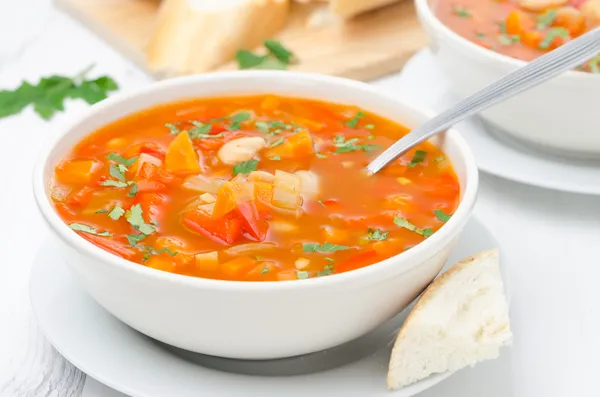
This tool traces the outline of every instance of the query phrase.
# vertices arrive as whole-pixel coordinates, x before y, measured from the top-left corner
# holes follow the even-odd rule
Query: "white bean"
[[[568,3],[568,0],[520,0],[519,5],[526,10],[534,12],[540,12],[550,8],[560,7]]]
[[[266,146],[266,141],[260,137],[243,137],[225,143],[218,152],[218,156],[221,161],[222,162],[228,165],[234,165],[241,162],[251,160],[256,155],[258,151]]]

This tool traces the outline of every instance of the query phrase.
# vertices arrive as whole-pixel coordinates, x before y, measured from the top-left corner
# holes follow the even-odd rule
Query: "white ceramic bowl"
[[[478,185],[478,174],[472,153],[458,133],[451,131],[434,140],[452,161],[460,180],[462,200],[455,214],[438,232],[407,252],[372,266],[342,274],[306,280],[261,283],[224,281],[196,278],[158,271],[117,257],[91,244],[68,228],[55,211],[48,194],[48,186],[53,170],[62,157],[74,144],[94,130],[126,115],[158,104],[193,97],[208,97],[268,93],[352,104],[412,127],[430,118],[432,113],[388,97],[369,85],[344,79],[300,73],[266,72],[220,73],[169,80],[154,84],[133,94],[118,94],[94,106],[48,145],[39,158],[34,174],[34,190],[39,209],[62,246],[66,260],[82,287],[108,311],[133,328],[155,339],[177,347],[205,354],[241,359],[272,359],[314,352],[347,342],[368,332],[398,313],[423,290],[442,268],[455,241],[473,211]]]
[[[482,114],[484,119],[513,137],[547,151],[566,156],[597,158],[600,154],[600,131],[598,127],[598,103],[600,103],[600,75],[571,71],[564,74],[516,97],[493,107]],[[467,96],[525,65],[525,62],[505,56],[477,45],[462,37],[444,25],[435,15],[431,7],[435,0],[415,0],[420,21],[429,35],[431,47],[441,68],[448,78],[452,90],[462,99]]]

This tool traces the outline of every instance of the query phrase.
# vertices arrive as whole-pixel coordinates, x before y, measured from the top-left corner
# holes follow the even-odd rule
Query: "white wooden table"
[[[504,353],[502,371],[491,368],[485,376],[474,379],[449,381],[422,395],[432,397],[441,396],[480,397],[470,390],[491,388],[497,396],[553,397],[566,396],[599,396],[596,377],[600,369],[600,311],[597,307],[600,302],[600,263],[596,248],[600,243],[600,198],[562,193],[534,188],[483,175],[476,215],[491,229],[501,242],[504,254],[512,258],[508,271],[512,293],[512,317],[515,340],[514,348]],[[28,293],[29,269],[39,247],[48,234],[36,210],[30,185],[30,176],[36,154],[47,137],[59,129],[64,120],[85,109],[85,105],[73,102],[66,111],[47,124],[28,110],[19,116],[0,120],[0,212],[0,244],[2,255],[0,263],[0,396],[113,397],[120,395],[85,376],[56,353],[40,334],[30,312]],[[0,88],[13,88],[24,79],[37,80],[41,76],[57,73],[73,75],[93,62],[97,65],[93,72],[112,75],[125,90],[147,84],[149,79],[105,44],[68,17],[52,9],[49,0],[0,0]],[[381,85],[386,89],[394,89],[394,79],[388,79]]]

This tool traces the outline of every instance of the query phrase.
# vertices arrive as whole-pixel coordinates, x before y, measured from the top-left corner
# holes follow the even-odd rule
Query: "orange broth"
[[[378,154],[407,132],[406,128],[386,119],[353,107],[310,100],[261,95],[257,96],[192,100],[155,107],[123,118],[96,131],[78,143],[56,168],[50,191],[56,209],[65,223],[90,242],[120,257],[160,270],[197,277],[242,281],[271,281],[304,279],[344,272],[370,265],[400,253],[421,242],[439,229],[455,210],[459,201],[460,187],[450,162],[438,148],[427,142],[404,155],[375,176],[367,176],[363,168]],[[224,165],[226,148],[246,137],[261,137],[266,145],[246,160]]]
[[[432,0],[431,4],[438,18],[451,29],[465,38],[486,48],[519,60],[530,61],[552,50],[594,28],[600,26],[600,0]],[[577,69],[593,73],[600,73],[600,56],[596,56]]]

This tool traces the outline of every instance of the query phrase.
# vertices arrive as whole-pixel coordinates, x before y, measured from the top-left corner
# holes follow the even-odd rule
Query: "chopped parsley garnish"
[[[129,184],[125,182],[113,180],[108,179],[108,180],[103,181],[99,184],[102,186],[113,187],[121,188],[129,186]]]
[[[0,90],[0,118],[6,117],[20,113],[24,109],[31,105],[36,113],[45,120],[49,120],[58,112],[64,111],[64,103],[66,99],[80,99],[90,104],[96,103],[106,98],[109,92],[118,89],[118,85],[112,78],[104,76],[91,80],[86,80],[85,75],[92,69],[93,65],[80,72],[74,78],[56,75],[41,78],[36,86],[26,81],[22,82],[20,86],[13,90]]]
[[[136,183],[132,183],[134,184],[131,184],[131,187],[127,195],[129,197],[135,197],[138,191],[138,186]]]
[[[334,266],[331,264],[327,264],[323,269],[323,270],[317,273],[317,277],[320,277],[329,275],[333,274],[334,270]]]
[[[372,124],[367,124],[369,125],[365,125],[364,128],[370,130],[372,130],[376,127]]]
[[[477,38],[480,39],[484,38],[487,36],[482,32],[477,32],[476,35]]]
[[[334,139],[334,146],[337,148],[334,153],[344,153],[356,151],[361,151],[367,152],[374,151],[379,149],[379,145],[375,145],[367,144],[359,145],[355,144],[360,140],[358,138],[354,138],[346,140],[345,136],[337,135]]]
[[[416,227],[415,225],[411,223],[407,220],[403,218],[397,217],[394,218],[394,223],[398,226],[414,232],[424,237],[428,237],[432,235],[433,233],[432,229],[428,228],[424,229]]]
[[[367,137],[368,140],[372,140],[376,138],[376,136],[372,134],[368,136]]]
[[[241,112],[236,114],[229,117],[229,119],[232,123],[228,128],[227,126],[227,130],[231,131],[235,131],[240,129],[241,127],[241,123],[251,118],[251,117],[250,113],[245,112]]]
[[[600,56],[596,56],[596,57],[590,60],[589,63],[590,72],[596,74],[600,74]]]
[[[437,219],[443,222],[447,222],[451,217],[453,215],[447,214],[442,210],[440,209],[437,209],[433,211]]]
[[[470,18],[472,15],[470,11],[465,7],[453,7],[452,10],[455,15],[461,18]]]
[[[233,173],[234,175],[243,174],[248,174],[253,171],[257,169],[258,161],[258,160],[253,159],[255,160],[250,160],[246,161],[236,164],[233,168]]]
[[[355,116],[351,119],[344,122],[345,125],[350,128],[355,128],[358,124],[361,119],[367,116],[366,115],[366,114],[360,111],[358,111]]]
[[[284,143],[284,139],[282,138],[279,139],[270,144],[270,147],[275,147],[280,145]]]
[[[314,243],[302,243],[304,253],[305,252],[321,252],[323,253],[332,252],[350,249],[352,247],[332,244],[325,242],[324,244]]]
[[[119,219],[125,214],[125,211],[118,203],[108,214],[109,217],[115,221]]]
[[[548,49],[552,43],[556,38],[570,38],[570,33],[568,29],[561,27],[556,27],[549,29],[545,36],[540,43],[539,46],[540,49]]]
[[[144,239],[145,239],[146,235],[142,233],[138,234],[128,234],[126,237],[130,245],[133,247],[137,246],[138,243]]]
[[[297,278],[300,279],[308,279],[310,276],[308,272],[306,271],[297,271]]]
[[[368,240],[377,241],[382,241],[387,240],[388,236],[390,232],[384,232],[379,229],[373,229],[369,228],[368,230],[368,234],[367,238]]]
[[[265,133],[269,133],[269,126],[267,122],[263,121],[257,121],[255,124],[255,125],[261,132]]]
[[[545,12],[537,17],[537,21],[536,28],[539,30],[543,30],[548,28],[551,27],[557,15],[557,11],[553,9],[550,9]]]
[[[281,160],[281,157],[278,155],[276,155],[272,157],[271,156],[270,160],[277,161]]]
[[[124,174],[127,170],[126,166],[122,164],[110,164],[109,168],[109,172],[112,177],[122,182],[126,182],[125,174]]]
[[[506,23],[504,22],[498,22],[498,28],[501,34],[507,34],[506,25]]]
[[[143,258],[142,263],[144,263],[149,259],[151,255],[159,255],[165,253],[166,253],[171,256],[175,256],[179,253],[172,251],[167,247],[157,250],[153,247],[149,246],[138,246],[138,248],[142,248],[144,250],[144,254]]]
[[[417,150],[414,155],[410,163],[408,164],[408,168],[412,168],[423,162],[426,158],[427,152],[421,150]]]
[[[506,46],[514,44],[520,42],[520,36],[516,35],[509,35],[503,34],[498,37],[500,44]]]
[[[125,216],[128,222],[134,229],[146,235],[150,235],[157,230],[151,225],[146,223],[143,218],[143,211],[140,204],[135,204],[130,209],[125,212]]]
[[[104,214],[110,212],[106,209],[101,209],[99,210],[98,210],[94,213],[97,214]]]
[[[265,268],[264,266],[261,270],[261,276],[268,273],[269,272],[269,268],[265,266]]]
[[[433,160],[436,162],[441,162],[445,160],[445,157],[444,156],[440,156],[436,158]]]
[[[327,158],[327,156],[321,153],[317,153],[315,154],[317,158],[323,159]]]
[[[237,52],[235,58],[238,64],[239,69],[266,69],[285,70],[288,66],[296,61],[295,55],[281,44],[282,43],[272,40],[266,40],[263,44],[267,51],[266,55],[261,55],[245,50],[241,50]]]
[[[72,223],[68,225],[72,230],[82,232],[99,236],[102,236],[109,237],[113,235],[110,232],[106,231],[99,232],[97,229],[84,224],[78,223]]]
[[[133,165],[138,158],[138,156],[127,159],[125,157],[118,155],[114,153],[111,153],[106,156],[107,159],[123,165],[126,167]]]
[[[181,123],[166,123],[165,126],[166,127],[169,129],[171,134],[175,135],[180,133],[182,131],[176,126]]]

